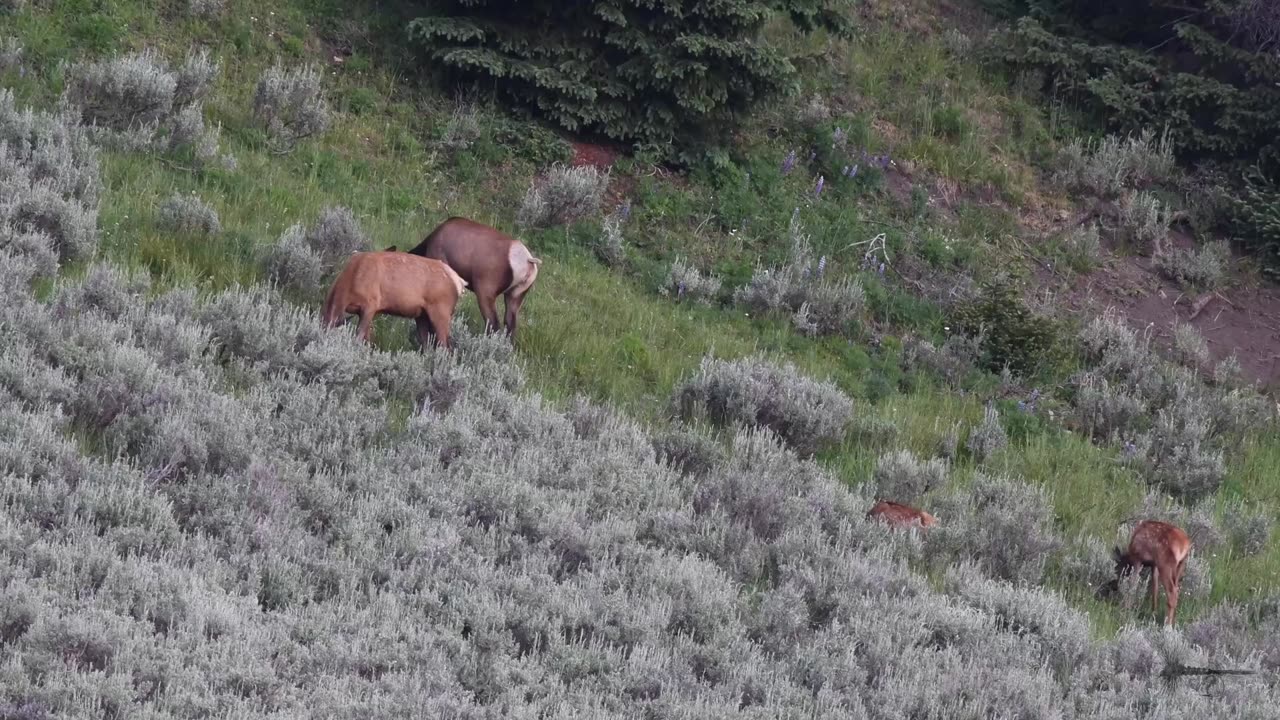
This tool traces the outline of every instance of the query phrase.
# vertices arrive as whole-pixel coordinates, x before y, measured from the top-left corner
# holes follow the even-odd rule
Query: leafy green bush
[[[430,5],[430,13],[409,22],[410,38],[425,49],[430,60],[467,79],[484,78],[496,81],[498,90],[516,105],[525,106],[571,131],[596,131],[614,139],[664,146],[673,143],[687,147],[725,127],[732,116],[765,98],[791,88],[796,71],[780,49],[762,41],[759,33],[775,12],[785,13],[804,30],[825,27],[840,30],[846,26],[846,17],[822,0],[733,0],[718,3],[656,4],[641,1],[564,3],[545,0],[518,3],[499,0],[452,0]]]
[[[1030,374],[1052,362],[1059,350],[1060,334],[1057,325],[1045,318],[1035,317],[1018,296],[1015,289],[1009,283],[983,283],[978,297],[958,305],[953,312],[953,320],[958,330],[970,336],[982,335],[983,363],[987,369],[998,372],[1006,367],[1019,374]]]

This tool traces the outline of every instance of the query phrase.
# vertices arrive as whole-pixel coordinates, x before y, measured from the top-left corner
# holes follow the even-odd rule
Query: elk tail
[[[512,273],[513,282],[503,292],[514,297],[523,296],[532,286],[537,277],[541,260],[532,256],[527,247],[520,243],[514,243],[508,253],[508,260]]]

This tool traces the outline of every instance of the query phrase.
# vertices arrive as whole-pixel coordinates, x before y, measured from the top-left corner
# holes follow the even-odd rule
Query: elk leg
[[[356,335],[363,341],[368,343],[371,329],[371,324],[374,317],[375,313],[367,309],[363,308],[359,312],[360,320]]]
[[[450,337],[450,330],[452,318],[450,311],[444,308],[431,307],[427,309],[428,322],[435,328],[435,335],[436,347],[442,345],[447,349],[452,349],[452,343]]]
[[[1178,592],[1177,581],[1172,577],[1171,573],[1164,573],[1161,578],[1166,594],[1166,624],[1172,626],[1174,622],[1178,600]]]
[[[514,342],[517,323],[517,316],[527,292],[517,296],[510,293],[506,294],[504,297],[506,331],[509,338]]]
[[[421,349],[425,352],[429,342],[433,340],[435,332],[432,322],[426,313],[415,318],[415,320]]]
[[[1149,583],[1153,612],[1158,612],[1158,594],[1157,579],[1160,575],[1158,565],[1153,565]]]
[[[488,288],[481,289],[477,288],[476,294],[480,309],[485,321],[487,333],[497,332],[499,325],[499,320],[496,308],[497,292],[490,292]]]

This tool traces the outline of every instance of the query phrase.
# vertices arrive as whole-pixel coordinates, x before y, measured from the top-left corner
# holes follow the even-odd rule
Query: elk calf
[[[524,244],[494,228],[460,217],[451,217],[439,225],[418,245],[407,253],[444,261],[464,279],[475,294],[489,333],[498,330],[496,303],[498,295],[504,296],[506,334],[514,341],[518,311],[536,279],[541,260],[533,256]]]
[[[1131,573],[1135,565],[1151,569],[1150,588],[1153,611],[1158,611],[1158,595],[1157,580],[1164,587],[1166,595],[1166,624],[1172,626],[1175,618],[1181,578],[1185,569],[1185,562],[1191,551],[1191,542],[1187,534],[1176,526],[1161,521],[1145,520],[1137,524],[1132,534],[1127,550],[1123,551],[1117,546],[1113,551],[1116,579],[1108,585],[1118,588],[1120,578]]]
[[[905,527],[918,526],[924,528],[932,527],[937,524],[937,519],[926,511],[891,501],[878,501],[867,513],[867,518],[877,518],[895,527]]]
[[[322,312],[324,326],[330,328],[341,324],[349,313],[359,314],[360,319],[357,335],[368,343],[372,319],[380,313],[415,319],[423,349],[432,335],[447,348],[451,347],[449,331],[456,304],[468,283],[442,261],[400,253],[383,252],[355,253],[337,277],[325,301]]]

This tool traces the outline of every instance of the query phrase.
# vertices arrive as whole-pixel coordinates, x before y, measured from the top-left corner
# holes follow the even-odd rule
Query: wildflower
[[[849,177],[850,167],[851,166],[845,165],[841,172],[841,177]]]
[[[629,201],[624,201],[624,203],[618,207],[618,215],[620,220],[624,221],[628,219],[630,214],[631,208]]]
[[[685,293],[686,289],[686,284],[684,281],[680,281],[678,285],[677,292],[677,297],[682,298]]]
[[[820,257],[820,259],[817,268],[817,274],[820,279],[824,272],[826,264],[826,256],[824,255]]]
[[[821,174],[817,181],[815,192],[815,198],[819,198],[821,194],[824,184],[824,178]]]
[[[885,263],[881,262],[878,267],[878,271],[877,271],[879,275],[883,276],[885,271]]]
[[[843,146],[847,138],[846,134],[841,127],[837,127],[833,134],[833,148],[839,147]]]
[[[857,174],[860,167],[856,164],[852,166],[852,167],[848,176],[850,179],[855,178]]]
[[[794,149],[791,149],[784,159],[781,169],[782,175],[787,175],[794,168],[796,161],[796,155]]]
[[[1132,441],[1126,441],[1123,447],[1123,454],[1125,458],[1133,458],[1137,453],[1137,449],[1135,445]]]

